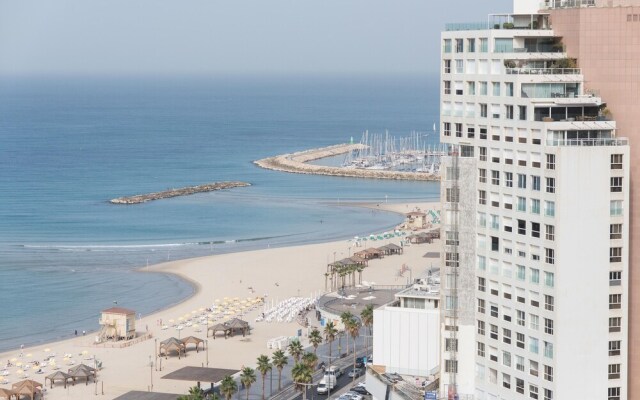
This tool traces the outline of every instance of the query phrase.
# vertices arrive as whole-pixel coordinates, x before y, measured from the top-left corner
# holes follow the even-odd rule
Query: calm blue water
[[[344,206],[350,201],[371,201],[437,198],[439,188],[435,183],[377,181],[289,174],[263,170],[251,164],[253,160],[273,155],[359,139],[363,130],[408,134],[412,130],[429,131],[438,114],[437,81],[420,78],[377,79],[307,78],[126,79],[65,79],[0,80],[0,350],[65,337],[75,330],[97,329],[98,311],[116,302],[145,314],[176,302],[192,293],[190,286],[174,277],[135,271],[143,265],[193,256],[349,237],[380,231],[401,222],[399,216]],[[109,198],[224,180],[238,180],[253,183],[251,187],[165,200],[133,206],[117,206],[106,203]]]

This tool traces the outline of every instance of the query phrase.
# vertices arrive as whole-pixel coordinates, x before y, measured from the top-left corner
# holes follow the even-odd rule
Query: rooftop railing
[[[445,31],[457,31],[478,30],[486,30],[490,28],[487,21],[481,22],[457,23],[445,23]]]
[[[540,6],[541,9],[551,9],[568,8],[591,7],[596,7],[596,0],[548,0],[541,3]]]
[[[506,68],[506,74],[523,75],[581,75],[581,68]]]
[[[628,138],[601,138],[599,139],[549,139],[545,142],[547,146],[577,146],[586,147],[609,146],[628,146]]]

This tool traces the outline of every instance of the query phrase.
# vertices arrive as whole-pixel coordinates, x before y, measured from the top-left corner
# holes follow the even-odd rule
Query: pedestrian
[[[74,333],[76,337],[78,334],[77,328]]]

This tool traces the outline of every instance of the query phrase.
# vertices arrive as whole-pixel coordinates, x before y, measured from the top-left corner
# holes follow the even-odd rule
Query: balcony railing
[[[581,68],[506,68],[506,74],[525,75],[581,75]]]
[[[487,21],[481,22],[457,23],[445,23],[445,31],[456,31],[477,30],[486,30],[490,28]]]
[[[569,8],[592,7],[596,6],[596,0],[548,0],[540,3],[540,9],[548,9]]]
[[[628,145],[628,138],[602,138],[600,139],[547,139],[546,143],[548,147],[549,146],[581,146],[585,147],[596,146],[624,146]]]

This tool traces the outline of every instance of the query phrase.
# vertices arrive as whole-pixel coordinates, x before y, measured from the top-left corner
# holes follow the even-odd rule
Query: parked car
[[[350,391],[351,392],[347,392],[346,395],[350,396],[350,400],[362,400],[364,399],[363,396],[357,393]]]
[[[352,378],[356,377],[360,377],[362,375],[363,371],[361,368],[354,368],[350,370],[348,374],[348,377]]]
[[[351,388],[351,391],[361,395],[363,396],[367,396],[371,394],[367,391],[365,386],[358,384],[360,385],[355,385],[355,386]]]
[[[364,366],[364,358],[362,357],[358,357],[357,359],[356,357],[355,366],[357,368],[363,368]]]

